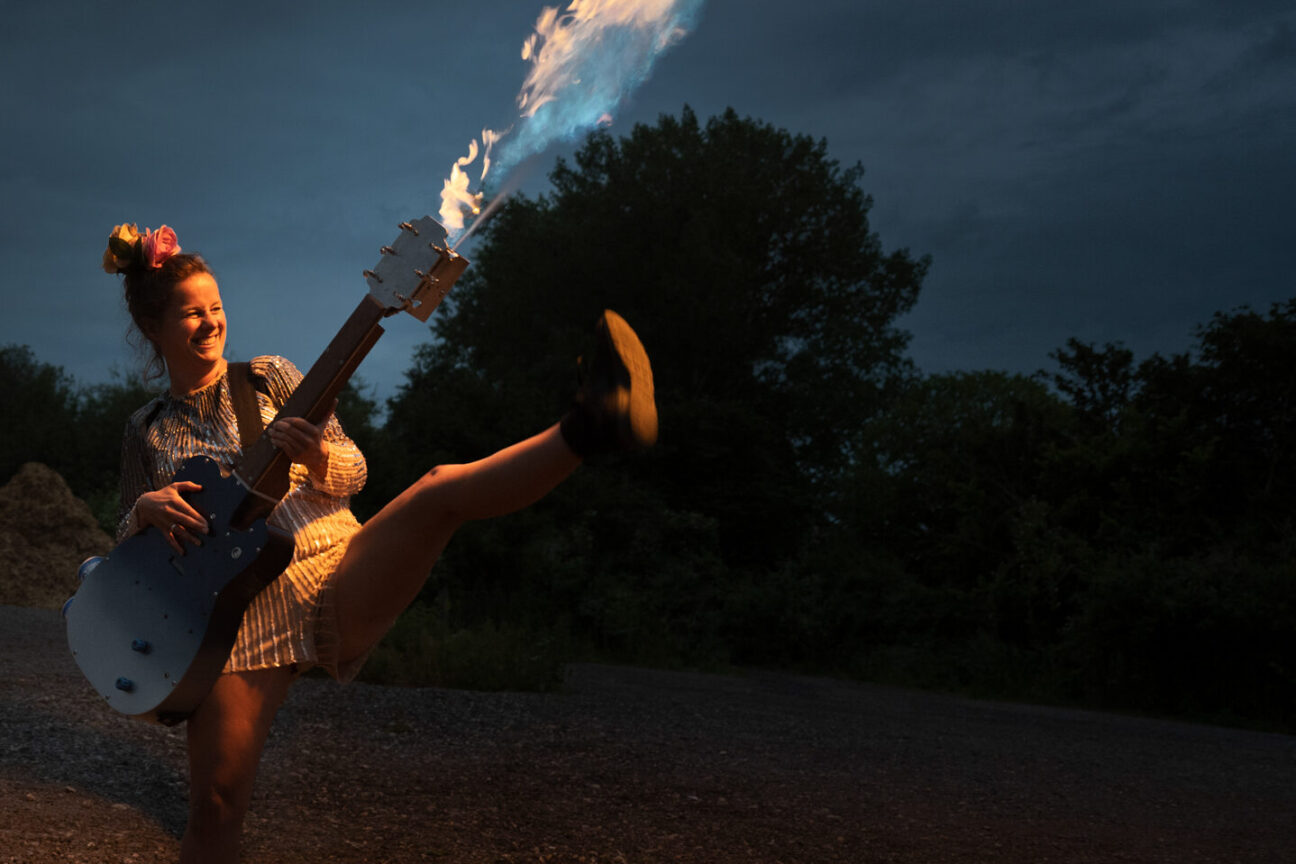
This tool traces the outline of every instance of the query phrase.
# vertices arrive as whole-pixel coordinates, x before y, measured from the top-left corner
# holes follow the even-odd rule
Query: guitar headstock
[[[421,321],[426,321],[468,265],[467,260],[448,248],[447,232],[436,220],[426,216],[412,222],[401,223],[400,232],[391,245],[382,247],[382,256],[373,269],[364,271],[372,296],[392,314],[404,310]]]

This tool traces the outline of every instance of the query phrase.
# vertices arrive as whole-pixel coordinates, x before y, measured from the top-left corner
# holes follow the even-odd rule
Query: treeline
[[[352,504],[363,519],[431,465],[474,459],[555,422],[576,386],[575,355],[588,351],[589,327],[600,308],[613,306],[636,326],[654,359],[662,441],[646,455],[607,458],[584,468],[536,507],[498,521],[464,526],[435,569],[419,601],[372,660],[367,672],[384,680],[498,686],[546,686],[567,657],[688,666],[768,665],[991,695],[1130,709],[1290,728],[1296,701],[1296,603],[1290,446],[1296,385],[1296,299],[1264,311],[1223,311],[1197,329],[1188,352],[1140,360],[1122,346],[1067,342],[1034,377],[985,371],[923,376],[905,356],[907,335],[893,324],[916,301],[928,260],[884,249],[869,227],[860,167],[841,168],[818,142],[727,113],[702,124],[689,110],[618,140],[600,132],[551,174],[552,194],[511,200],[491,221],[383,420],[363,388],[349,390],[338,413],[370,459],[370,484]],[[0,382],[10,413],[3,450],[5,476],[29,458],[50,463],[111,522],[120,428],[144,391],[124,383],[82,389],[20,347],[4,348]]]
[[[1291,448],[1296,390],[1296,303],[1296,298],[1262,313],[1243,309],[1220,314],[1198,329],[1192,351],[1140,362],[1121,346],[1070,343],[1053,354],[1054,368],[1031,378],[983,372],[917,378],[864,431],[873,449],[843,488],[840,531],[804,564],[804,574],[853,570],[863,621],[852,655],[863,660],[865,673],[1049,700],[1291,727],[1296,698],[1296,548],[1292,506],[1296,477]]]
[[[0,425],[0,477],[7,481],[25,462],[43,462],[58,471],[77,495],[86,501],[109,534],[114,533],[119,499],[119,456],[124,426],[129,414],[156,394],[141,382],[122,380],[89,386],[79,385],[59,367],[39,360],[27,345],[0,346],[0,405],[4,406],[5,422]]]

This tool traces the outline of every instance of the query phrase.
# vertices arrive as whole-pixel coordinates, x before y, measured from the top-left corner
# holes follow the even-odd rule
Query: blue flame
[[[648,78],[658,57],[689,32],[704,0],[573,0],[561,16],[555,7],[544,8],[521,53],[532,64],[518,97],[521,116],[509,129],[499,133],[483,129],[482,182],[492,168],[492,185],[521,162],[560,141],[566,141],[606,123],[628,95]],[[456,161],[442,191],[441,219],[453,239],[462,232],[464,210],[480,214],[459,242],[468,237],[508,195],[502,192],[482,211],[483,193],[469,191],[469,176],[461,169],[474,161],[478,153],[477,141],[473,141],[466,156]]]
[[[649,76],[658,57],[692,29],[703,0],[676,0],[659,4],[659,14],[633,24],[600,25],[597,20],[565,23],[570,30],[585,29],[575,37],[580,40],[563,59],[560,83],[546,94],[551,98],[528,115],[526,105],[510,136],[498,144],[493,167],[500,177],[529,156],[542,152],[553,143],[571,140],[601,124]],[[537,67],[544,63],[547,45],[538,45]],[[518,99],[539,95],[525,89]]]

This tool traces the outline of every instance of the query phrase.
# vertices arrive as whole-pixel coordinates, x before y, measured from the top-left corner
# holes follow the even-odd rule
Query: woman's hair
[[[123,272],[124,295],[133,323],[128,330],[128,341],[146,358],[143,373],[145,383],[166,374],[165,362],[157,346],[146,334],[159,324],[176,286],[197,273],[213,273],[201,255],[190,253],[179,253],[168,258],[158,267],[133,266]]]

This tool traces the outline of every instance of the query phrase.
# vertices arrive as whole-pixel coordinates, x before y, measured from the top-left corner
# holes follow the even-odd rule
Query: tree
[[[872,450],[870,460],[861,460],[856,488],[866,490],[868,497],[854,503],[852,521],[862,546],[887,546],[903,557],[910,572],[922,581],[972,589],[1011,551],[1013,522],[1019,510],[1042,494],[1042,467],[1045,455],[1057,442],[1065,423],[1065,406],[1038,381],[1001,372],[983,371],[930,375],[910,383],[887,409],[861,431]]]
[[[1246,308],[1216,313],[1208,324],[1198,328],[1196,355],[1154,356],[1139,366],[1140,392],[1134,403],[1144,424],[1148,471],[1153,471],[1159,497],[1147,502],[1149,509],[1161,514],[1166,531],[1182,549],[1198,549],[1226,538],[1246,546],[1278,543],[1292,535],[1292,498],[1296,493],[1296,460],[1292,460],[1290,443],[1296,428],[1296,299],[1272,305],[1267,315]]]
[[[136,375],[129,378],[117,377],[113,381],[80,389],[77,400],[76,417],[77,434],[75,446],[60,469],[69,485],[78,496],[86,500],[102,526],[111,534],[115,532],[120,508],[119,478],[122,435],[130,415],[158,394],[140,381]]]
[[[388,427],[395,448],[431,463],[436,457],[469,458],[541,429],[563,411],[574,384],[572,363],[601,308],[613,307],[635,326],[654,360],[662,438],[654,452],[633,460],[610,459],[635,491],[633,502],[607,499],[581,484],[569,484],[546,502],[547,511],[590,526],[596,538],[621,537],[621,545],[595,542],[584,563],[591,573],[679,573],[681,579],[698,577],[685,561],[723,562],[725,571],[748,586],[798,552],[830,517],[828,495],[857,455],[855,430],[877,411],[896,382],[912,373],[896,318],[914,304],[928,261],[901,250],[886,252],[867,221],[872,200],[861,190],[862,167],[843,168],[827,156],[827,144],[727,112],[702,124],[687,107],[678,118],[663,115],[655,126],[638,125],[623,139],[602,131],[591,136],[570,163],[561,160],[551,175],[552,194],[510,199],[484,229],[470,266],[434,326],[435,340],[421,348],[405,385],[391,403]],[[649,561],[631,561],[628,550],[646,544]],[[713,602],[697,595],[693,613]]]
[[[687,107],[679,119],[663,116],[655,127],[638,125],[626,139],[596,132],[575,155],[575,167],[561,160],[552,174],[553,195],[511,200],[488,227],[469,272],[456,290],[452,310],[434,325],[438,340],[424,350],[399,401],[402,409],[430,380],[477,373],[483,386],[509,398],[510,434],[531,431],[563,405],[550,396],[571,381],[570,361],[600,308],[614,306],[638,329],[653,357],[662,405],[662,455],[675,504],[704,497],[716,513],[769,531],[743,531],[735,553],[754,535],[776,540],[785,533],[763,508],[778,499],[785,519],[789,503],[808,506],[815,480],[839,472],[853,457],[851,432],[877,409],[888,384],[909,370],[903,352],[908,337],[893,322],[914,303],[927,263],[901,250],[885,254],[866,217],[872,201],[860,190],[861,166],[843,169],[826,154],[826,145],[728,112],[702,126]]]
[[[1071,337],[1065,347],[1050,353],[1050,357],[1058,363],[1059,371],[1046,376],[1063,395],[1069,398],[1079,417],[1092,431],[1117,433],[1122,416],[1134,394],[1136,382],[1132,351],[1114,343],[1108,343],[1101,349]]]
[[[29,346],[10,345],[0,348],[0,402],[4,407],[7,420],[0,428],[0,483],[6,482],[22,464],[32,461],[42,462],[61,472],[66,470],[77,441],[77,401],[73,381],[62,368],[38,361]]]
[[[103,527],[110,531],[115,527],[118,504],[118,475],[122,432],[129,414],[154,395],[139,384],[117,381],[82,389],[61,368],[39,361],[29,347],[11,345],[0,349],[0,404],[4,404],[8,421],[0,431],[0,482],[6,481],[24,462],[39,461],[61,474],[75,494],[88,502]]]

